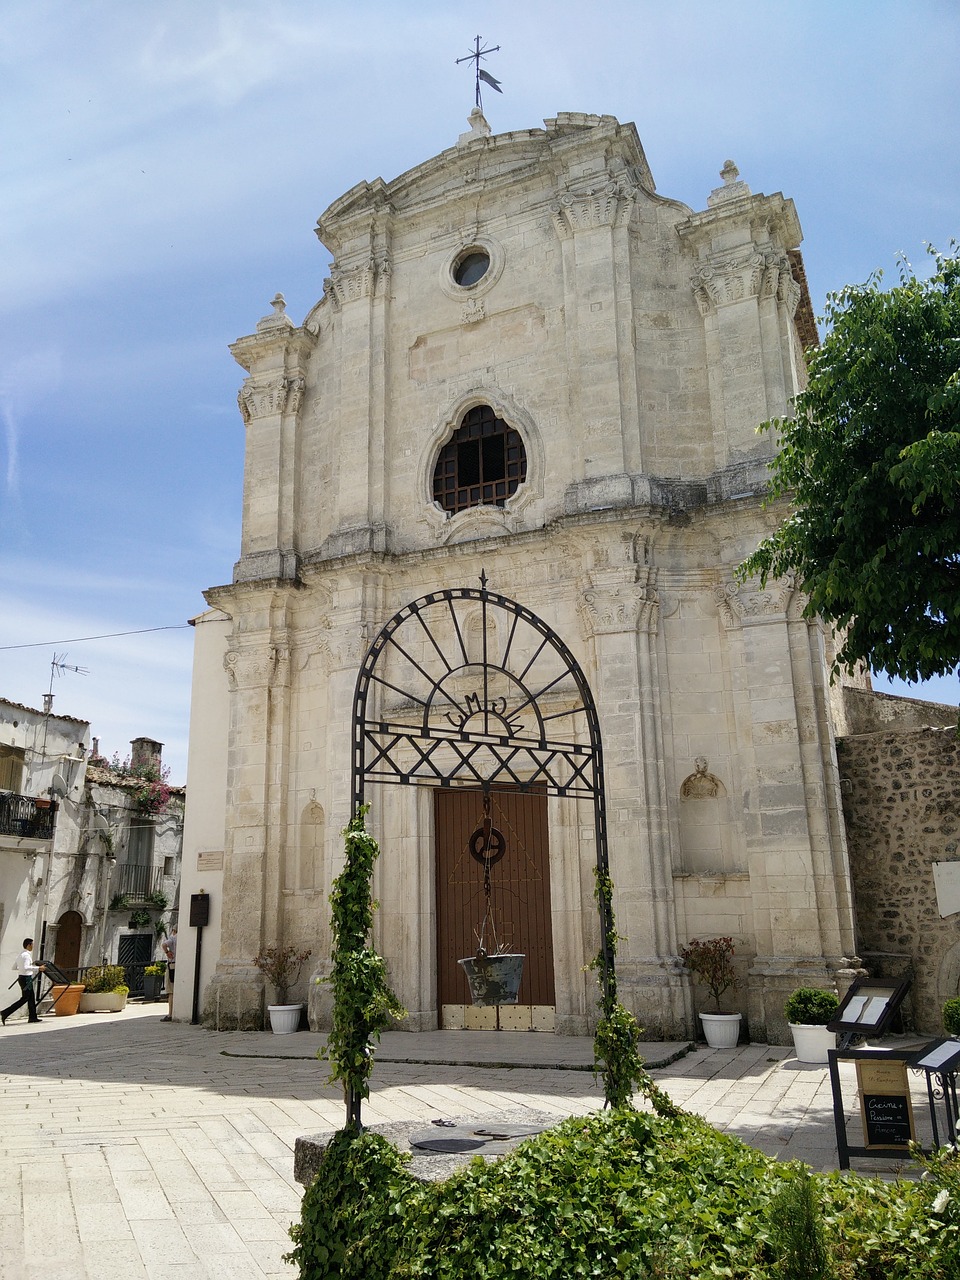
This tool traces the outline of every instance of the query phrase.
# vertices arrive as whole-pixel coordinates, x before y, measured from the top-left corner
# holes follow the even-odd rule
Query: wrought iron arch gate
[[[488,590],[484,573],[479,588],[451,588],[425,595],[400,609],[383,627],[370,646],[359,671],[355,691],[352,732],[352,796],[354,813],[364,804],[366,783],[394,783],[439,788],[472,783],[488,798],[492,788],[504,786],[593,802],[598,883],[608,887],[608,857],[601,736],[593,695],[580,665],[562,640],[542,619],[514,600]],[[600,980],[605,998],[615,990],[609,890],[597,894],[600,923]],[[371,714],[371,695],[376,693],[377,714]]]

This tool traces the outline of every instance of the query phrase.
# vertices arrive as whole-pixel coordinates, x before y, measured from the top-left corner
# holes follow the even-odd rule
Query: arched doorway
[[[557,633],[521,604],[487,589],[484,574],[478,588],[453,588],[428,594],[398,610],[373,641],[358,673],[353,714],[352,787],[354,812],[364,804],[366,783],[396,783],[435,789],[437,816],[462,810],[446,864],[439,850],[438,912],[442,930],[455,914],[457,891],[474,892],[462,853],[476,822],[479,795],[489,817],[494,802],[504,814],[509,794],[515,815],[506,824],[532,821],[533,809],[544,810],[548,796],[592,801],[597,872],[601,885],[609,885],[602,752],[597,711],[584,672]],[[543,837],[514,841],[518,875],[523,863],[529,873],[515,900],[533,899],[537,882],[546,886]],[[525,935],[509,939],[533,954],[550,938],[549,896],[532,911]],[[601,980],[606,993],[613,981],[609,892],[599,893]],[[443,932],[438,940],[439,957],[465,944]],[[550,970],[539,990],[552,999],[552,955],[540,966]],[[450,902],[444,914],[439,891],[449,888]],[[439,978],[442,1010],[446,978]]]
[[[80,962],[83,921],[82,915],[75,911],[67,911],[57,920],[54,962],[59,969],[73,974],[79,968]]]

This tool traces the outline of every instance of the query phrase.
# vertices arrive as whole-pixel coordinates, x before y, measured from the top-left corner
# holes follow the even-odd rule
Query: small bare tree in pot
[[[741,1013],[721,1010],[721,997],[729,990],[734,990],[740,985],[733,962],[734,946],[730,936],[702,940],[693,939],[687,946],[680,949],[680,956],[684,964],[711,993],[716,1009],[699,1014],[708,1045],[717,1048],[734,1048],[739,1038]]]
[[[299,950],[291,945],[282,946],[276,944],[265,947],[254,959],[254,963],[276,990],[276,1003],[267,1006],[272,1029],[277,1035],[297,1031],[303,1003],[289,1004],[289,990],[300,978],[303,966],[312,954],[312,949]]]

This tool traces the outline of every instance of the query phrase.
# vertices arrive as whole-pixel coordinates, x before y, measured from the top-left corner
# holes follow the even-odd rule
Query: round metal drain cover
[[[411,1140],[411,1147],[421,1151],[442,1154],[454,1154],[472,1151],[478,1151],[485,1146],[487,1140],[474,1138],[436,1137],[431,1136],[420,1140]]]

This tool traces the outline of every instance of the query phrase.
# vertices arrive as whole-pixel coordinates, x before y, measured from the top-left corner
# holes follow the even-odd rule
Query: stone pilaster
[[[716,461],[719,468],[770,452],[776,442],[770,437],[757,437],[756,428],[761,422],[786,414],[797,391],[797,337],[793,320],[802,291],[794,278],[788,252],[799,245],[802,235],[793,202],[778,196],[752,195],[747,184],[736,180],[737,170],[729,160],[722,171],[726,185],[712,194],[707,211],[692,216],[678,226],[681,242],[692,258],[691,287],[704,323],[708,364],[711,369],[710,388]]]
[[[297,329],[285,314],[284,297],[278,293],[273,301],[273,312],[259,321],[255,333],[231,345],[231,353],[249,373],[238,394],[238,404],[246,429],[245,465],[241,557],[235,569],[235,580],[297,578],[297,561],[293,523],[299,479],[296,463],[296,440],[306,388],[306,367],[316,337],[306,329]]]
[[[594,650],[596,678],[594,693],[602,726],[611,875],[615,886],[615,909],[622,940],[616,966],[622,999],[637,1013],[648,1039],[669,1038],[686,1034],[687,998],[678,964],[665,785],[657,651],[660,608],[655,567],[631,565],[593,571],[581,592],[579,613]]]
[[[333,556],[383,551],[385,543],[385,514],[389,480],[385,439],[388,330],[393,265],[390,246],[393,211],[389,205],[377,205],[361,224],[350,225],[324,287],[335,313],[330,336],[336,348],[340,387],[339,410],[335,428],[339,440],[333,456],[333,481],[330,491],[337,502],[334,529],[324,543],[324,555]]]
[[[562,253],[568,361],[581,375],[571,387],[574,398],[570,411],[579,428],[574,438],[578,454],[574,470],[575,480],[567,495],[570,510],[630,504],[632,493],[628,473],[642,471],[639,449],[639,413],[632,341],[633,315],[628,228],[638,193],[630,182],[602,171],[560,187],[551,211]]]
[[[795,986],[842,984],[854,961],[854,929],[844,835],[840,819],[835,760],[826,707],[825,666],[814,640],[815,626],[802,618],[802,601],[790,579],[774,582],[762,591],[728,582],[715,586],[719,617],[736,656],[739,753],[742,765],[745,843],[752,901],[756,954],[750,970],[748,1001],[752,1036],[776,1041],[787,1036],[782,1010],[785,997]]]
[[[204,1023],[220,1030],[260,1028],[263,1022],[264,980],[252,961],[263,946],[282,941],[279,893],[283,833],[279,800],[285,786],[284,767],[285,744],[288,735],[289,653],[286,647],[272,642],[231,647],[224,659],[231,697],[231,739],[219,964],[205,992]]]

